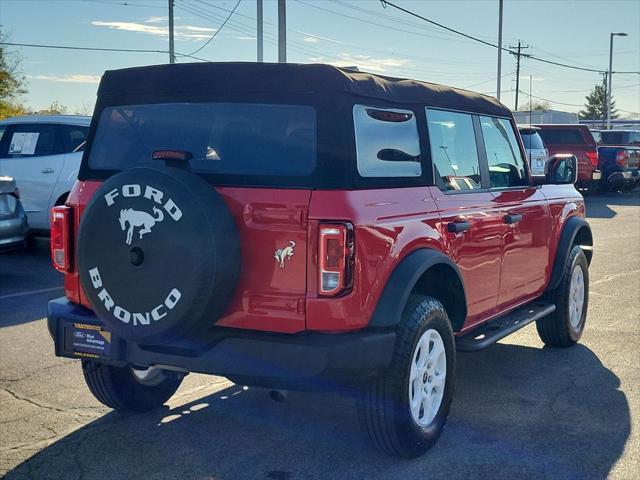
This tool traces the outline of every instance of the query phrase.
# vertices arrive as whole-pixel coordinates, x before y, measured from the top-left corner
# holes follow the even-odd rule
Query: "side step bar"
[[[538,302],[533,302],[517,309],[504,316],[499,317],[482,325],[461,337],[456,339],[456,347],[457,351],[466,352],[478,351],[486,348],[514,332],[535,321],[542,318],[555,311],[556,307],[552,303]]]

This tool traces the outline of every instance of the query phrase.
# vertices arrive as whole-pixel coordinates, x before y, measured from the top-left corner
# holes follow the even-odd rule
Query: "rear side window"
[[[216,174],[304,176],[309,175],[314,171],[316,163],[316,120],[315,111],[311,106],[228,103],[169,103],[165,104],[133,105],[105,108],[101,113],[89,157],[89,167],[94,170],[120,170],[134,166],[157,164],[157,160],[152,160],[153,152],[159,150],[177,150],[191,154],[190,166],[193,171]]]
[[[537,131],[531,132],[533,131],[522,131],[521,135],[524,145],[527,150],[537,150],[535,149],[541,150],[545,148],[544,144],[540,135]]]
[[[477,145],[474,130],[472,117],[468,114],[431,109],[427,109],[427,118],[431,155],[436,173],[446,190],[472,190],[481,188],[481,179]]]
[[[507,119],[481,116],[480,119],[490,176],[490,188],[501,188],[528,185],[529,181],[526,173],[525,162],[522,156],[512,124]]]
[[[11,158],[54,155],[63,153],[62,143],[59,138],[57,125],[51,124],[16,124],[13,129],[9,141],[7,156]]]
[[[419,137],[415,115],[411,110],[385,109],[360,105],[355,105],[353,110],[358,172],[363,177],[416,177],[422,174]]]
[[[578,129],[543,129],[539,132],[546,144],[559,145],[571,145],[584,144],[586,143],[580,130]]]

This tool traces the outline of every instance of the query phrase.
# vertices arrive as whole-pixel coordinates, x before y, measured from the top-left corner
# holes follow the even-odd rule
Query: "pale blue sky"
[[[496,50],[460,37],[381,5],[378,0],[288,0],[288,60],[294,62],[320,62],[359,66],[363,70],[436,82],[496,94]],[[629,36],[615,38],[614,70],[640,71],[640,0],[558,0],[552,1],[504,0],[504,46],[514,45],[519,39],[531,47],[525,52],[555,61],[601,69],[608,68],[609,32],[627,32]],[[81,46],[167,50],[167,0],[0,0],[0,24],[14,42]],[[27,48],[17,48],[23,58],[23,68],[29,82],[25,103],[32,109],[44,108],[55,99],[75,111],[83,104],[93,104],[100,75],[108,69],[167,62],[167,54],[93,52]],[[521,90],[528,92],[531,76],[533,95],[554,101],[553,108],[571,111],[579,110],[587,93],[602,78],[599,74],[572,70],[524,59],[521,70]],[[492,42],[496,42],[498,0],[394,0],[397,4],[444,24]],[[190,54],[202,45],[220,25],[238,0],[175,0],[176,30],[176,51]],[[255,0],[242,0],[235,14],[214,40],[195,55],[213,61],[256,61]],[[640,111],[640,75],[614,75],[613,86],[618,108],[637,119]],[[265,61],[276,61],[276,1],[265,0]],[[513,109],[515,81],[515,57],[503,53],[502,101]]]

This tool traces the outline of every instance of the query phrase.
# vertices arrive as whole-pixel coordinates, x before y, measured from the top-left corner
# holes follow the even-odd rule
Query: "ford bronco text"
[[[65,297],[49,303],[48,324],[58,356],[80,358],[87,386],[100,402],[117,410],[144,411],[158,407],[171,397],[189,371],[224,376],[239,384],[279,389],[334,390],[354,392],[363,427],[381,452],[408,457],[417,456],[434,444],[445,426],[454,391],[457,352],[483,349],[534,320],[543,343],[563,348],[578,342],[584,327],[588,301],[588,268],[592,255],[592,238],[581,195],[574,189],[578,163],[573,155],[555,155],[546,162],[544,177],[532,177],[511,112],[493,98],[445,86],[355,72],[326,65],[203,63],[132,68],[104,73],[79,176],[66,204],[52,209],[52,257],[55,268],[65,273]]]

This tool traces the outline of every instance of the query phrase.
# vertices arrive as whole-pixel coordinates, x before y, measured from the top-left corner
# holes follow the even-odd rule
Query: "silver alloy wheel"
[[[446,353],[444,343],[439,333],[434,329],[429,329],[422,334],[417,343],[412,356],[411,367],[409,379],[409,405],[413,419],[420,427],[427,427],[434,419],[442,402],[446,378]]]
[[[582,268],[578,265],[575,265],[572,273],[569,294],[569,316],[571,325],[575,330],[579,329],[582,318],[585,294],[584,275]]]
[[[159,384],[164,378],[164,374],[161,368],[153,366],[143,369],[138,369],[131,367],[132,372],[134,377],[140,383],[146,386],[151,386]]]

